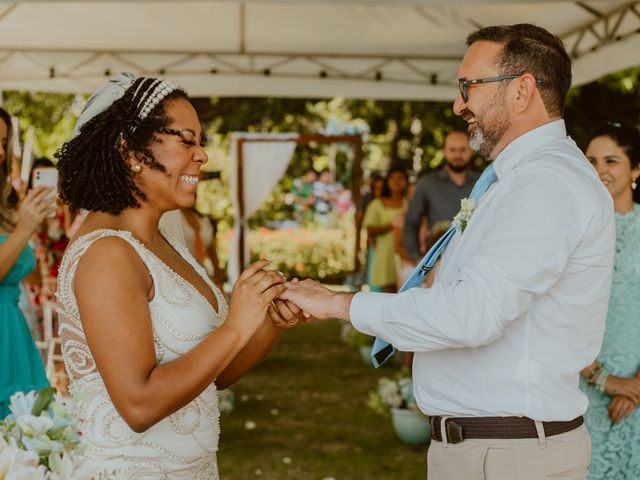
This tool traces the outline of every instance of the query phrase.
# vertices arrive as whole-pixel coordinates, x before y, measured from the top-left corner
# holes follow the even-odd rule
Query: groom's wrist
[[[332,316],[335,318],[341,319],[346,321],[350,321],[350,308],[352,300],[355,294],[346,292],[335,292],[331,303],[332,307]]]

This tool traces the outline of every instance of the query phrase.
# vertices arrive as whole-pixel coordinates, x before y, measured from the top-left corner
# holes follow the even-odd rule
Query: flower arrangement
[[[252,254],[250,261],[254,261],[265,256],[273,260],[274,267],[283,272],[287,278],[299,277],[304,278],[314,278],[327,283],[342,283],[347,272],[353,271],[354,265],[354,234],[353,229],[348,230],[334,229],[308,229],[302,228],[273,230],[264,228],[250,232],[248,239]]]
[[[415,412],[419,412],[419,410],[413,394],[413,385],[411,377],[405,372],[402,372],[394,378],[383,377],[379,379],[377,390],[369,392],[369,396],[367,405],[376,412],[382,415],[389,415],[389,408],[407,409]]]
[[[38,480],[72,480],[75,457],[82,454],[83,449],[77,426],[77,421],[64,404],[54,398],[55,388],[46,388],[37,393],[33,391],[27,394],[19,392],[11,396],[9,408],[11,412],[4,420],[0,421],[0,479],[20,478]]]
[[[234,407],[235,396],[232,390],[227,389],[217,391],[218,399],[218,406],[220,414],[229,414],[233,411]]]
[[[341,329],[340,336],[343,342],[352,347],[372,346],[374,338],[361,332],[356,329],[349,323],[344,323]]]

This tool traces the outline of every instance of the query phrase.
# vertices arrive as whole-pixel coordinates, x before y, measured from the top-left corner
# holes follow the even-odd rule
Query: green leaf
[[[31,412],[31,414],[35,416],[39,416],[43,411],[47,409],[57,389],[51,387],[40,389],[37,397]]]

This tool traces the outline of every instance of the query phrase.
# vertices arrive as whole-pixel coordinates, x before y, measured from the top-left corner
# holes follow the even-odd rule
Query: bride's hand
[[[229,314],[225,323],[229,326],[235,328],[249,338],[260,326],[264,321],[268,309],[271,305],[273,300],[284,291],[285,278],[278,272],[263,270],[272,261],[264,259],[249,266],[240,276],[234,286],[230,302]]]
[[[280,328],[285,330],[305,321],[305,316],[301,309],[293,303],[285,300],[275,299],[272,303],[268,310],[268,316],[273,323]]]

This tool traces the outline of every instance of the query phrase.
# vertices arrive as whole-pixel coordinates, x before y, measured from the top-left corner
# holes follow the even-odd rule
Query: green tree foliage
[[[5,92],[3,96],[3,106],[12,115],[18,117],[23,135],[29,127],[33,127],[35,134],[35,143],[33,147],[34,154],[52,159],[55,152],[70,137],[77,118],[76,112],[78,104],[83,100],[75,95],[26,92]]]
[[[390,164],[399,164],[416,173],[432,170],[442,164],[442,141],[449,130],[466,128],[463,122],[453,114],[450,102],[439,102],[357,100],[337,98],[331,100],[268,98],[197,98],[194,103],[210,140],[209,152],[210,162],[204,169],[221,171],[222,179],[203,182],[199,188],[198,209],[219,219],[222,231],[229,226],[232,218],[231,200],[229,194],[229,139],[233,131],[322,133],[331,125],[365,132],[363,171],[386,170]],[[583,149],[594,128],[609,119],[638,125],[640,121],[640,66],[571,90],[565,114],[569,133]],[[4,107],[19,118],[23,133],[30,125],[35,128],[36,137],[35,154],[50,157],[71,134],[83,98],[73,95],[21,92],[3,92]],[[294,179],[304,173],[310,165],[319,170],[328,166],[331,146],[327,145],[298,146],[285,176],[250,222],[253,227],[293,217],[291,208],[285,201],[285,194],[291,190]],[[338,145],[336,149],[336,178],[350,187],[354,184],[351,176],[352,154],[350,146]],[[479,168],[483,160],[477,159]]]
[[[635,68],[615,73],[597,81],[571,90],[568,99],[565,117],[569,133],[581,148],[585,149],[594,129],[608,121],[615,121],[640,126],[640,66]]]

